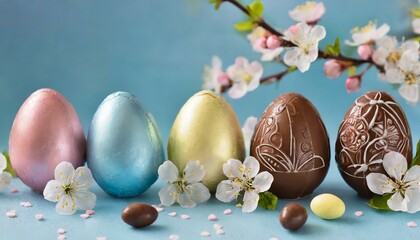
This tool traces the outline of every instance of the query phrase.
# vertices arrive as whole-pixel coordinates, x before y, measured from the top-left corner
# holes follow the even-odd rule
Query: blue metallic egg
[[[117,92],[110,95],[101,103],[96,112],[91,123],[87,140],[87,163],[92,172],[93,177],[101,188],[110,195],[118,197],[131,197],[136,196],[146,191],[158,178],[157,168],[165,161],[165,155],[161,139],[158,128],[151,114],[146,113],[134,95],[124,92]]]

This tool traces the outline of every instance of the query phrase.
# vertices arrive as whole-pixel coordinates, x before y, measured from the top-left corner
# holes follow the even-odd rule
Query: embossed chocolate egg
[[[54,179],[54,172],[55,168],[60,162],[65,161],[72,163],[75,168],[82,166],[85,160],[86,141],[82,125],[77,114],[71,104],[59,93],[51,89],[40,89],[32,94],[23,104],[19,110],[13,123],[10,135],[9,144],[9,151],[12,166],[21,180],[34,191],[41,193],[49,180]]]
[[[109,194],[118,197],[132,197],[140,194],[144,192],[157,180],[158,176],[157,169],[162,164],[165,159],[164,151],[158,128],[151,114],[146,113],[136,98],[131,94],[124,92],[117,92],[108,96],[97,109],[90,126],[87,144],[87,162],[94,178],[100,187]]]
[[[329,138],[325,127],[322,120],[314,106],[304,97],[296,93],[288,93],[282,95],[273,101],[266,109],[262,115],[255,129],[256,129],[251,142],[251,154],[259,161],[261,166],[260,171],[268,171],[275,177],[270,190],[280,198],[292,199],[296,199],[304,197],[313,192],[314,189],[320,185],[327,173],[330,160],[330,151]]]
[[[386,173],[382,165],[382,160],[385,154],[391,151],[399,152],[406,157],[409,165],[412,158],[412,143],[410,131],[407,120],[403,111],[393,98],[386,93],[373,91],[365,94],[356,100],[347,112],[339,128],[336,144],[336,161],[341,174],[345,181],[363,197],[372,197],[372,192],[367,188],[366,177],[370,172],[381,173]]]
[[[168,158],[178,167],[179,171],[183,171],[188,161],[193,160],[199,160],[203,166],[206,174],[203,179],[203,183],[213,192],[215,191],[218,183],[227,178],[223,173],[223,164],[230,159],[236,159],[243,161],[245,156],[244,141],[240,125],[232,108],[225,99],[211,91],[201,91],[192,96],[184,105],[179,112],[175,120],[170,133],[168,145]]]

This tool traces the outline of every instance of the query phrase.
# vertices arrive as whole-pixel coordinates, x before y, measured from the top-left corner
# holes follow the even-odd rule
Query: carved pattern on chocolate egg
[[[405,122],[392,106],[399,106],[393,101],[383,100],[381,92],[377,92],[373,98],[368,95],[355,101],[355,105],[340,127],[339,132],[339,140],[342,146],[338,159],[344,173],[350,176],[363,179],[370,172],[378,172],[382,167],[382,160],[385,153],[391,151],[403,152],[408,147],[410,136]],[[366,116],[374,114],[370,121]]]
[[[267,117],[263,118],[256,131],[255,135],[262,136],[256,144],[255,150],[260,162],[267,168],[273,172],[308,172],[317,170],[326,167],[325,160],[314,152],[312,145],[312,139],[307,123],[297,125],[293,124],[292,118],[296,115],[296,109],[293,102],[299,99],[295,96],[288,99],[281,97],[277,103],[278,107]],[[279,120],[285,113],[287,117],[288,126],[281,126],[285,128],[289,127],[289,131],[279,131]],[[300,152],[295,150],[300,148]],[[296,146],[297,141],[300,145]],[[290,134],[283,135],[288,132]],[[262,114],[265,116],[266,112]]]

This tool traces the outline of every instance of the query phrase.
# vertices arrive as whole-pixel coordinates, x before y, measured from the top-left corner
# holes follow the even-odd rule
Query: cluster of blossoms
[[[219,2],[231,2],[250,17],[251,21],[239,24],[238,30],[242,31],[251,30],[247,37],[254,51],[261,54],[261,62],[273,61],[278,62],[286,66],[287,70],[262,78],[263,68],[259,61],[250,62],[243,57],[238,57],[234,65],[227,68],[226,73],[222,68],[222,62],[217,56],[213,57],[212,66],[206,66],[203,75],[203,88],[215,90],[218,94],[227,91],[231,98],[237,99],[242,97],[248,92],[255,90],[260,84],[278,81],[286,74],[296,69],[303,73],[310,69],[311,64],[318,59],[320,54],[322,58],[330,59],[324,63],[324,73],[329,78],[339,78],[345,70],[349,70],[349,76],[344,84],[348,92],[353,92],[360,89],[363,75],[373,66],[379,70],[381,79],[387,82],[400,85],[399,93],[409,102],[414,103],[420,101],[420,78],[419,45],[418,40],[410,40],[399,43],[396,37],[387,35],[390,29],[386,23],[379,27],[373,22],[362,28],[356,28],[352,30],[352,40],[344,42],[349,46],[356,47],[359,58],[346,57],[341,54],[339,41],[332,46],[328,45],[326,51],[319,50],[318,43],[327,36],[325,28],[317,24],[326,11],[322,2],[308,1],[289,12],[289,16],[297,22],[281,33],[268,25],[262,17],[263,6],[261,2],[254,2],[247,6],[243,6],[238,0],[225,0]],[[420,8],[413,13],[414,18],[412,23],[414,32],[420,32]],[[365,64],[368,66],[358,74],[355,69]]]

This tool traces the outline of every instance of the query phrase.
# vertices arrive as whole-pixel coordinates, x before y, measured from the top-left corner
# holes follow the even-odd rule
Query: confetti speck
[[[174,234],[173,234],[169,236],[169,240],[179,240],[179,236]]]
[[[85,214],[91,215],[95,214],[95,211],[93,210],[86,210]]]
[[[6,213],[6,216],[10,218],[15,218],[17,215],[15,210],[10,210],[10,211]]]
[[[32,207],[32,204],[30,202],[26,202],[22,205],[25,207]]]
[[[160,212],[164,210],[164,208],[154,205],[151,205],[159,212]]]
[[[57,231],[58,234],[62,234],[66,233],[66,230],[63,228],[58,228]]]
[[[217,230],[224,228],[219,224],[214,224],[213,227],[216,231]]]
[[[232,211],[231,209],[228,209],[224,210],[223,214],[228,215],[229,215],[233,212]]]
[[[101,237],[97,237],[96,240],[107,240],[107,238],[103,236]]]
[[[10,192],[13,193],[17,193],[20,192],[16,189],[11,189]]]
[[[65,240],[66,238],[67,237],[63,234],[58,234],[60,235],[56,238],[59,240]]]
[[[36,214],[35,217],[36,220],[40,221],[44,219],[44,215],[42,214]]]
[[[185,214],[181,215],[181,218],[185,220],[191,219],[190,218],[190,216]]]
[[[224,235],[225,233],[226,232],[222,229],[218,229],[217,231],[216,229],[216,234],[219,235]]]
[[[361,211],[357,211],[353,214],[357,217],[359,217],[363,215],[363,212]]]
[[[178,214],[176,212],[172,212],[168,214],[169,216],[174,217]]]
[[[81,214],[80,217],[84,219],[90,218],[88,217],[91,215],[88,214]]]
[[[275,237],[271,237],[273,238],[270,238],[270,240],[277,240],[279,239]]]
[[[417,224],[415,222],[411,221],[409,222],[407,222],[407,226],[410,227],[417,227]]]
[[[216,221],[217,220],[217,216],[215,214],[211,214],[208,216],[208,220],[211,221]]]
[[[203,233],[202,231],[200,235],[204,237],[209,237],[210,235],[211,234],[207,231],[203,231]]]

